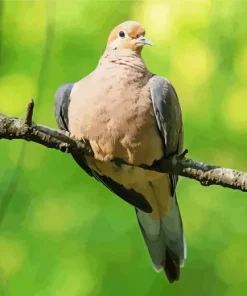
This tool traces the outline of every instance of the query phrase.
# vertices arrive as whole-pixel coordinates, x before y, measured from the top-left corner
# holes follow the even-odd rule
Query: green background
[[[173,285],[169,285],[163,273],[157,274],[153,269],[132,208],[107,190],[104,186],[87,176],[73,161],[71,156],[47,149],[34,143],[1,140],[0,145],[0,295],[50,296],[125,295],[225,295],[230,296],[247,295],[247,197],[244,193],[220,187],[204,187],[195,181],[181,178],[178,187],[178,194],[188,246],[188,258],[181,272],[181,281]],[[53,96],[58,86],[65,82],[77,81],[94,69],[105,48],[107,36],[113,27],[123,21],[131,19],[141,22],[146,27],[146,35],[156,46],[144,48],[143,57],[149,69],[171,80],[177,91],[182,106],[185,130],[185,148],[189,149],[189,157],[205,162],[247,171],[247,43],[246,0],[236,0],[104,1],[83,0],[79,1],[5,1],[0,2],[1,49],[0,70],[0,112],[15,116],[23,116],[28,99],[35,98],[34,121],[56,128],[53,110]]]

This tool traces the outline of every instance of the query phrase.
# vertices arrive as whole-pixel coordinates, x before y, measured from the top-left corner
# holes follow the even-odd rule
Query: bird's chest
[[[141,81],[135,77],[120,75],[117,79],[115,76],[115,85],[111,83],[114,73],[110,76],[104,77],[100,87],[96,87],[98,83],[95,80],[94,83],[89,81],[83,86],[83,90],[90,89],[90,91],[80,92],[81,85],[74,89],[81,95],[72,94],[71,105],[70,109],[74,111],[73,118],[75,119],[70,124],[70,130],[72,135],[79,139],[85,139],[89,140],[96,158],[106,161],[117,157],[123,159],[128,163],[139,164],[144,162],[151,164],[153,160],[161,157],[162,144],[158,134],[151,99],[148,80]]]

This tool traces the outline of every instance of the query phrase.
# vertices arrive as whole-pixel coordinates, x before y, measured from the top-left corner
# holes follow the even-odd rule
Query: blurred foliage
[[[73,161],[69,155],[46,149],[33,143],[28,143],[19,163],[20,153],[23,143],[18,141],[9,142],[1,140],[0,145],[0,203],[12,181],[19,162],[16,191],[13,187],[9,206],[0,226],[0,295],[50,296],[123,295],[223,295],[232,296],[245,295],[247,288],[247,260],[245,254],[247,239],[246,194],[217,187],[203,187],[193,180],[181,179],[178,188],[178,194],[188,245],[188,259],[181,273],[181,282],[169,285],[164,275],[154,272],[132,208],[108,191],[104,186],[87,176]],[[39,0],[21,1],[4,0],[0,5],[1,43],[0,76],[0,112],[15,116],[22,116],[27,102],[32,97],[39,102],[34,114],[34,121],[56,127],[53,111],[53,96],[59,84],[78,80],[92,71],[104,50],[107,36],[113,27],[124,20],[133,19],[140,22],[146,27],[147,35],[156,45],[152,48],[145,48],[143,55],[150,70],[166,77],[173,82],[181,101],[185,128],[185,145],[194,159],[246,171],[247,167],[246,153],[247,149],[247,84],[247,24],[246,20],[247,2],[243,0],[222,0],[98,1],[87,0],[75,1],[43,1]]]

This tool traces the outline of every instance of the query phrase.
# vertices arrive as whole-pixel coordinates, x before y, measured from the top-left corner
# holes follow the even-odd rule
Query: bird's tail
[[[153,219],[150,215],[139,210],[136,210],[137,216],[142,233],[154,266],[156,271],[164,271],[170,283],[179,280],[180,274],[180,269],[184,264],[186,256],[186,244],[184,236],[182,222],[178,205],[175,192],[172,198],[170,212],[165,216],[159,219]]]

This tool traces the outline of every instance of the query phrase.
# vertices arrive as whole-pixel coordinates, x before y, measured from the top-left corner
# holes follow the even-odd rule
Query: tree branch
[[[93,155],[91,148],[86,145],[86,143],[81,143],[76,141],[69,137],[69,133],[57,130],[41,125],[32,122],[32,115],[34,104],[32,99],[28,104],[26,111],[25,117],[24,119],[6,116],[6,115],[0,113],[0,139],[6,139],[11,140],[16,139],[20,139],[37,143],[49,148],[60,150],[63,152],[71,153],[73,152],[84,153],[88,155]]]
[[[48,148],[52,148],[67,153],[81,153],[87,155],[93,155],[93,152],[88,142],[79,142],[71,138],[68,133],[37,124],[32,122],[32,118],[34,103],[32,99],[27,106],[26,114],[24,119],[16,118],[7,116],[0,113],[0,139],[9,139],[7,140],[20,139],[30,141],[40,144]],[[169,173],[193,179],[199,181],[203,186],[216,185],[239,190],[246,192],[247,190],[247,173],[204,163],[193,160],[185,157],[188,152],[187,148],[181,155],[177,155],[167,159],[162,160],[162,172]],[[154,166],[152,169],[155,170]]]

